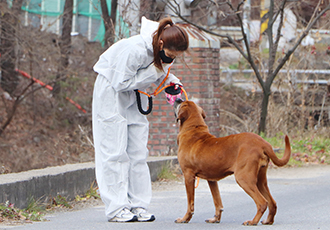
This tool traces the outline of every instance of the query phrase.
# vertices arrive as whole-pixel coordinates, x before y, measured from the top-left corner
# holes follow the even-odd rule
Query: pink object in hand
[[[177,87],[176,85],[172,85],[170,86],[165,89],[165,93],[167,100],[168,103],[173,106],[176,99],[183,99],[181,98],[182,92],[181,87]]]

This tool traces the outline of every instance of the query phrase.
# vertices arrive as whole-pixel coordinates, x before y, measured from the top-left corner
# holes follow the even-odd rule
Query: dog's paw
[[[273,223],[273,221],[267,221],[265,220],[260,222],[264,225],[272,225]]]
[[[215,217],[205,220],[206,223],[220,223],[220,220],[218,218]]]
[[[175,220],[175,223],[188,223],[189,221],[183,219],[183,218],[179,218]]]
[[[254,223],[251,221],[246,221],[242,224],[245,226],[256,226],[257,224],[258,223]]]

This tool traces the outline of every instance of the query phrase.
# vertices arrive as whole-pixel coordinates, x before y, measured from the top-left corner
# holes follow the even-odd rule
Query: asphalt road
[[[240,225],[245,221],[253,218],[256,212],[256,208],[252,199],[236,184],[233,175],[219,182],[221,194],[224,206],[221,223],[217,224],[210,224],[203,222],[214,215],[214,208],[212,199],[206,181],[201,180],[200,184],[196,191],[195,208],[195,213],[190,223],[186,224],[178,224],[174,223],[175,219],[183,216],[186,210],[186,196],[184,186],[182,182],[158,183],[153,183],[153,198],[149,210],[155,214],[156,220],[150,223],[108,223],[104,215],[104,206],[98,206],[77,211],[59,212],[46,217],[50,221],[38,223],[28,224],[23,226],[7,227],[2,226],[0,228],[11,229],[56,230],[73,229],[77,229],[81,230],[86,229],[127,229],[131,230],[138,229],[151,230],[172,229],[187,229],[191,230],[202,229],[248,229],[295,230],[330,229],[330,166],[308,166],[310,167],[272,169],[268,171],[269,186],[272,194],[278,205],[278,211],[275,219],[275,223],[271,226],[264,226],[248,227]],[[262,219],[266,218],[267,210],[266,212]]]

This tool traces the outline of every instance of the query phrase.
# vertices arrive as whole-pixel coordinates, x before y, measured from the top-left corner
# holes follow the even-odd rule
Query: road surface
[[[214,214],[214,207],[210,192],[206,181],[201,180],[199,187],[196,190],[195,209],[195,213],[190,223],[186,224],[179,224],[173,223],[175,219],[183,216],[186,210],[186,196],[183,182],[170,182],[164,183],[155,182],[153,185],[153,198],[149,210],[154,213],[156,217],[156,221],[149,223],[108,223],[104,215],[104,206],[100,205],[76,211],[58,212],[45,216],[49,221],[18,226],[10,227],[0,225],[0,229],[62,230],[67,229],[87,230],[94,229],[127,229],[132,230],[136,229],[151,230],[187,229],[191,230],[204,229],[218,229],[225,230],[238,229],[289,230],[293,230],[330,229],[330,166],[310,166],[298,168],[286,168],[272,169],[268,171],[268,178],[270,190],[278,205],[278,209],[274,225],[270,226],[261,226],[261,224],[255,227],[248,227],[240,225],[245,221],[252,219],[257,211],[253,200],[236,184],[233,175],[219,182],[220,190],[224,207],[221,223],[217,224],[213,224],[205,223],[205,219],[211,218]],[[267,210],[262,219],[266,218]]]

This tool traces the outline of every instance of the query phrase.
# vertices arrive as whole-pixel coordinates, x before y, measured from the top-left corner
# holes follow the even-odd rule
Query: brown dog
[[[185,183],[188,202],[188,208],[184,217],[176,220],[177,223],[188,223],[192,217],[194,210],[194,195],[195,177],[199,177],[208,181],[209,186],[212,194],[215,207],[215,216],[205,222],[214,223],[219,223],[221,218],[223,207],[218,186],[217,181],[226,177],[234,173],[236,181],[243,189],[254,201],[257,207],[257,212],[253,220],[244,222],[243,225],[257,225],[268,205],[269,210],[269,214],[267,218],[262,224],[273,224],[277,208],[276,203],[270,193],[267,184],[266,172],[268,167],[269,159],[277,166],[284,166],[289,160],[291,153],[289,138],[285,136],[285,151],[284,155],[280,160],[275,154],[271,145],[259,136],[253,133],[244,133],[218,138],[210,134],[207,126],[204,121],[205,115],[204,111],[192,101],[176,101],[174,106],[177,119],[179,123],[179,133],[177,139],[179,147],[178,152],[178,159],[185,179]]]

